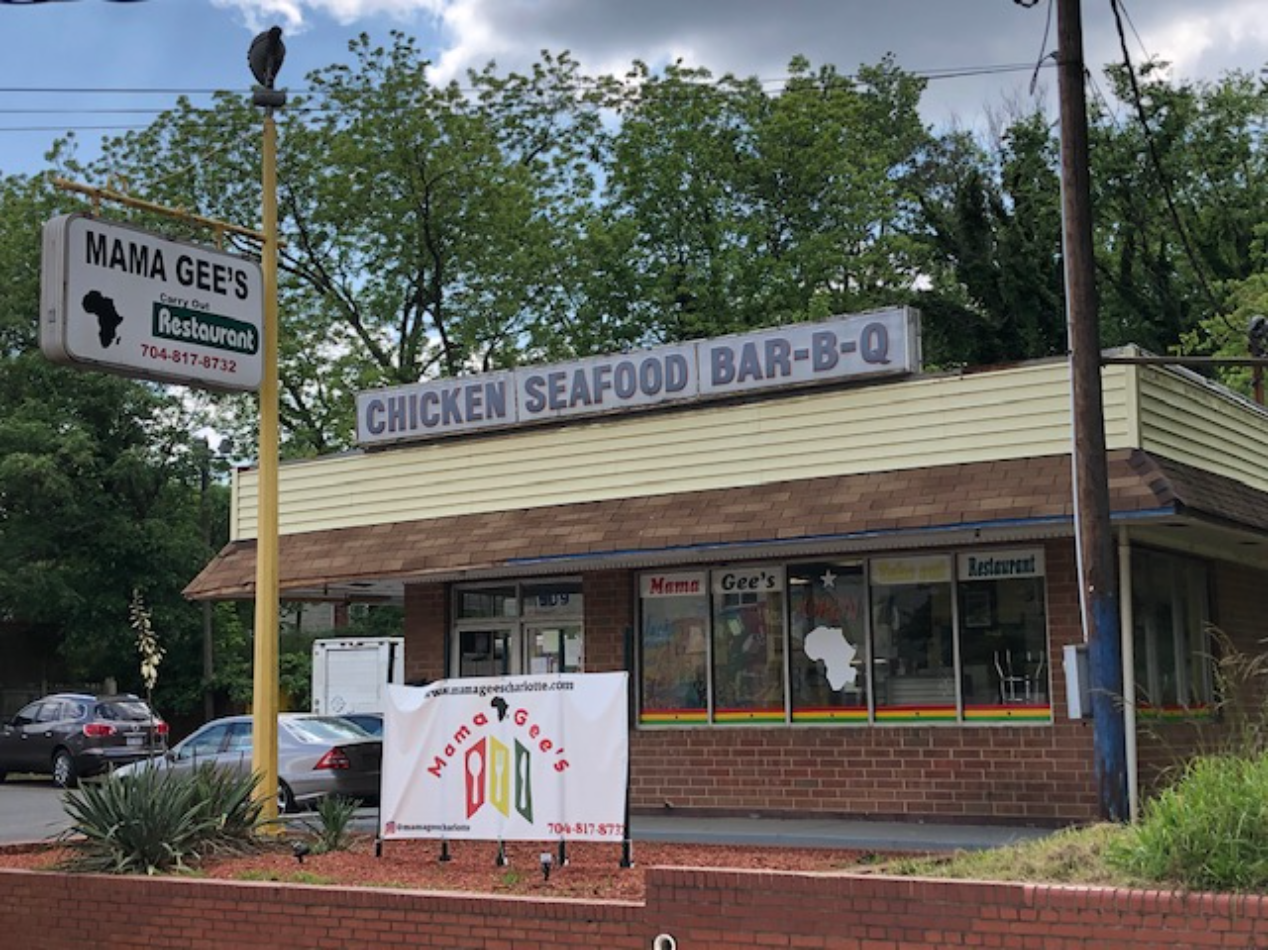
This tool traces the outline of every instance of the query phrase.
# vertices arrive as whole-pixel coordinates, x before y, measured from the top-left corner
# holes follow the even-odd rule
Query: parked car
[[[131,694],[100,696],[82,693],[60,693],[45,697],[29,704],[0,726],[0,781],[9,773],[49,774],[60,788],[74,788],[81,777],[92,776],[163,754],[167,748],[168,725],[143,699]]]
[[[382,741],[340,717],[300,713],[281,713],[278,718],[278,810],[285,813],[313,803],[325,796],[336,795],[365,800],[379,798]],[[208,763],[246,775],[252,771],[252,716],[242,715],[212,720],[173,746],[167,755],[115,771],[115,777],[126,777],[146,768],[161,768],[184,774]]]
[[[383,715],[379,713],[354,713],[345,714],[340,717],[358,726],[371,735],[382,738],[383,730]]]

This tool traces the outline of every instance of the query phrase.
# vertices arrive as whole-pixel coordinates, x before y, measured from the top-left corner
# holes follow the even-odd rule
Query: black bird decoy
[[[272,90],[277,75],[285,59],[285,46],[282,40],[282,29],[276,25],[256,36],[249,47],[248,58],[249,67],[256,80],[262,87]]]

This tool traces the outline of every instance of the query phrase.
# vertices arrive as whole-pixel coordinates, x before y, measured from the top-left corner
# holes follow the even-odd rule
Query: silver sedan
[[[342,718],[299,713],[281,713],[278,718],[278,803],[280,812],[293,811],[332,794],[363,800],[379,798],[382,740]],[[167,755],[115,770],[115,777],[125,777],[146,768],[161,768],[177,773],[190,772],[207,763],[245,775],[252,771],[252,716],[244,715],[212,720],[172,747]]]

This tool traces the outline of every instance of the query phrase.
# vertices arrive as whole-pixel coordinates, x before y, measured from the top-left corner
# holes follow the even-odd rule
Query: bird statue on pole
[[[248,61],[251,71],[257,82],[266,89],[273,90],[275,79],[283,63],[285,56],[285,46],[282,40],[282,29],[276,25],[256,36],[249,48]]]

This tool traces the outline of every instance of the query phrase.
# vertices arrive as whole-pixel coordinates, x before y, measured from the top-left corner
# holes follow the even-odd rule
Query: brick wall
[[[403,631],[405,642],[405,677],[408,683],[423,680],[431,681],[444,678],[447,669],[444,647],[449,620],[448,589],[444,584],[427,585],[407,585],[405,591],[405,605]]]
[[[1197,948],[1266,949],[1267,898],[1000,883],[954,882],[830,874],[653,868],[646,873],[645,903],[605,903],[173,878],[118,877],[1,870],[0,887],[5,895],[4,945],[29,950],[133,950],[137,948],[312,950],[444,947],[448,950],[546,950],[560,947],[624,949],[648,948],[660,933],[674,937],[680,950],[727,950],[760,947],[832,950],[902,950],[970,946],[1020,950],[1046,946],[1071,950],[1193,950]]]

